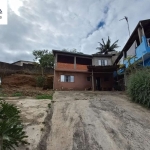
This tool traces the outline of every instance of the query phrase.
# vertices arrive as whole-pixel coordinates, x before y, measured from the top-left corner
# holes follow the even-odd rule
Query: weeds
[[[46,79],[44,79],[46,78],[42,76],[38,76],[36,79],[36,83],[38,87],[43,87]]]
[[[6,97],[7,95],[8,94],[0,93],[0,97]]]
[[[16,149],[14,148],[20,144],[29,144],[26,141],[27,136],[25,135],[24,128],[22,121],[20,117],[20,115],[21,111],[15,106],[4,101],[0,101],[0,134],[0,149],[6,150],[7,149],[12,150]]]
[[[48,106],[48,108],[51,108],[51,103],[49,103]]]
[[[142,69],[144,70],[140,70],[135,73],[131,74],[129,78],[129,80],[127,86],[127,91],[128,95],[132,98],[130,99],[135,102],[150,108],[150,70],[148,69]]]
[[[19,97],[24,95],[20,92],[17,92],[11,95],[14,97]]]

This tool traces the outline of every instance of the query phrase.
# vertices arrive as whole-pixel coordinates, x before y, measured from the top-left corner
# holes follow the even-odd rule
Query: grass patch
[[[17,92],[11,95],[14,97],[19,97],[24,95],[20,92]]]
[[[41,94],[43,95],[37,95],[36,98],[39,99],[48,99],[52,100],[53,96],[51,95],[45,94]]]
[[[0,93],[0,97],[6,97],[7,95],[8,94]]]

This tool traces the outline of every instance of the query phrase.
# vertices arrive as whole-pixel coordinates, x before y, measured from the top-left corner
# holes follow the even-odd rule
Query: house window
[[[61,77],[60,81],[63,82],[74,82],[74,76],[66,75],[61,75]]]
[[[108,65],[108,61],[106,60],[98,60],[98,65],[101,66],[107,66]]]
[[[91,81],[91,77],[87,77],[87,81]]]

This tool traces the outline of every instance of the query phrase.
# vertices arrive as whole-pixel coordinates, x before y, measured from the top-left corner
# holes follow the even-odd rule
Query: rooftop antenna
[[[128,17],[125,16],[124,18],[119,20],[120,21],[125,19],[127,23],[128,27],[129,36],[130,38],[130,31],[129,26]]]

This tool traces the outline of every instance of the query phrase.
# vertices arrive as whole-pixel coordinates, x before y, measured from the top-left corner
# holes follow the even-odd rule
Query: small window
[[[63,82],[74,82],[74,76],[66,75],[61,75],[61,77],[60,81]]]
[[[98,65],[100,65],[101,67],[102,63],[101,65],[101,60],[98,60]]]
[[[101,66],[107,66],[108,65],[108,61],[106,60],[98,60],[98,65]]]
[[[105,76],[104,81],[109,81],[109,79],[110,78],[106,77]]]
[[[91,77],[87,77],[87,81],[91,81]]]

